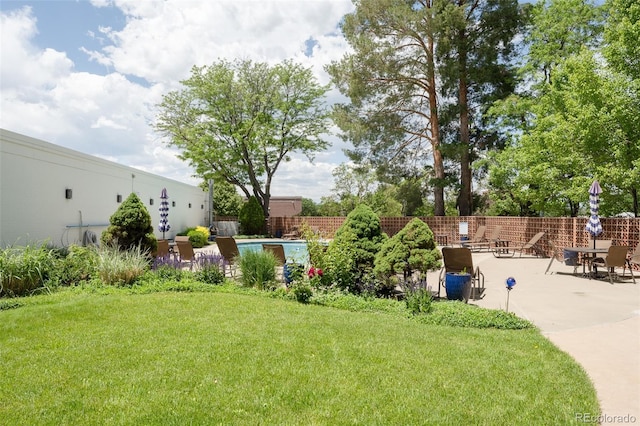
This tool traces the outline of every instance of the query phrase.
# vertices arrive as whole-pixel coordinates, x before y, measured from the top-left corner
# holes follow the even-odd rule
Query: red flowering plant
[[[307,273],[310,283],[313,288],[317,288],[321,286],[321,281],[324,274],[323,270],[321,268],[317,268],[313,266],[311,266],[308,271]]]

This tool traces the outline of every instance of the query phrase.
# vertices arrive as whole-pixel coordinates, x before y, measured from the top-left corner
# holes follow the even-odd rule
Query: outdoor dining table
[[[583,255],[583,258],[595,258],[597,254],[604,254],[608,253],[608,248],[581,247],[565,247],[563,251],[577,253]],[[586,262],[582,262],[583,269],[582,276],[589,276],[591,279],[591,273],[587,274],[585,271]]]

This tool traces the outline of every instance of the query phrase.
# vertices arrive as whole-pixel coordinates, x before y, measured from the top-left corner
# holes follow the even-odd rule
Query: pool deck
[[[552,263],[549,273],[544,275],[550,260],[526,255],[512,258],[496,258],[489,252],[473,252],[474,265],[485,275],[485,293],[481,300],[469,300],[470,304],[493,309],[506,309],[507,293],[509,294],[509,311],[534,323],[546,337],[558,347],[573,357],[585,370],[594,384],[602,410],[601,424],[631,423],[640,425],[640,274],[636,273],[636,285],[629,279],[611,284],[606,280],[590,279],[573,275],[573,268],[556,261]],[[428,283],[437,290],[439,272],[435,271],[428,274]],[[511,292],[506,289],[505,282],[508,277],[514,277],[517,283]],[[585,419],[596,413],[576,413],[577,418]],[[207,246],[205,251],[215,251],[217,246]]]

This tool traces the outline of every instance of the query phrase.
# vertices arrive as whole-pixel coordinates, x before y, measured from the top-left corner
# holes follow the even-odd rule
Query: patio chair
[[[474,268],[471,250],[467,248],[442,247],[443,263],[443,267],[440,271],[439,278],[439,283],[437,297],[440,298],[441,289],[444,285],[447,271],[456,273],[465,271],[471,275],[471,294],[470,298],[475,299],[480,299],[483,295],[485,289],[484,282],[484,276],[478,266]]]
[[[485,249],[490,250],[493,245],[494,247],[499,240],[500,242],[500,234],[502,230],[502,225],[498,225],[492,230],[491,234],[487,233],[488,229],[485,231],[486,237],[484,241],[467,243],[463,244],[464,246],[469,248],[473,250],[477,248],[478,249],[487,248]]]
[[[484,225],[480,225],[477,229],[475,234],[473,238],[466,240],[461,240],[456,242],[456,244],[458,244],[464,247],[465,246],[469,244],[479,243],[484,241],[485,239],[484,235],[486,231],[486,226]]]
[[[575,275],[577,271],[579,264],[578,260],[577,253],[570,253],[564,250],[563,248],[552,241],[548,241],[552,251],[552,255],[549,263],[545,272],[546,275],[549,271],[550,267],[554,260],[561,262],[569,266],[573,266],[573,274]]]
[[[520,252],[519,257],[521,257],[523,253],[529,251],[533,251],[535,256],[544,257],[544,251],[539,247],[538,242],[545,234],[544,230],[536,234],[527,242],[519,246],[514,246],[504,247],[501,251],[494,250],[493,254],[497,257],[513,257],[516,252]]]
[[[631,270],[635,264],[640,270],[640,244],[639,242],[634,251],[628,259],[628,265]]]
[[[237,268],[237,260],[240,255],[238,247],[234,238],[226,236],[218,236],[216,239],[216,243],[221,254],[225,260],[223,270],[226,270],[226,266],[230,267],[229,268],[229,272],[232,277],[234,276]]]
[[[612,246],[613,242],[612,240],[601,240],[597,239],[593,241],[594,248],[599,249],[603,249],[603,250],[607,249]],[[589,256],[584,256],[583,261],[590,265],[593,261],[601,263],[604,262],[604,258],[602,256],[598,256],[594,254],[595,255]],[[588,268],[591,270],[591,266]]]
[[[283,245],[281,244],[262,244],[262,247],[264,251],[268,251],[274,254],[279,263],[279,266],[283,266],[286,262],[286,259]]]
[[[284,266],[286,262],[286,258],[284,250],[284,246],[281,244],[262,244],[263,251],[271,252],[278,261],[277,269],[278,273],[284,281]]]
[[[157,247],[155,255],[156,258],[165,258],[169,257],[170,253],[169,246],[169,241],[164,239],[162,239],[157,241]]]
[[[617,246],[613,245],[609,247],[607,255],[600,262],[599,258],[592,261],[591,265],[597,277],[597,267],[602,266],[606,268],[611,285],[613,283],[613,276],[615,273],[615,268],[623,268],[623,275],[628,263],[627,256],[629,249],[627,246]],[[634,284],[636,284],[632,269],[629,270]]]
[[[193,268],[193,263],[196,258],[193,248],[192,243],[188,241],[176,241],[176,245],[178,252],[178,257],[181,267],[183,263],[189,263],[190,270],[194,269]]]
[[[286,233],[281,237],[284,239],[299,239],[300,237],[300,233],[298,228],[296,227],[294,227],[290,232]]]

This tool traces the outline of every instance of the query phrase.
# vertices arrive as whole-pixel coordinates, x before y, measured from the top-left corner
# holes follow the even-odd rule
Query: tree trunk
[[[428,78],[429,82],[428,89],[430,115],[431,137],[431,141],[433,156],[435,184],[433,188],[434,196],[434,216],[445,216],[444,191],[444,184],[445,172],[443,158],[440,148],[440,137],[437,98],[437,88],[435,71],[434,50],[434,42],[433,33],[429,31],[428,46],[429,59],[428,70]]]
[[[469,126],[468,89],[466,78],[466,53],[461,52],[459,62],[460,62],[459,77],[459,97],[460,119],[460,138],[461,146],[460,169],[460,192],[458,200],[459,214],[462,216],[470,216],[473,210],[472,205],[472,189],[471,154],[471,146]]]

